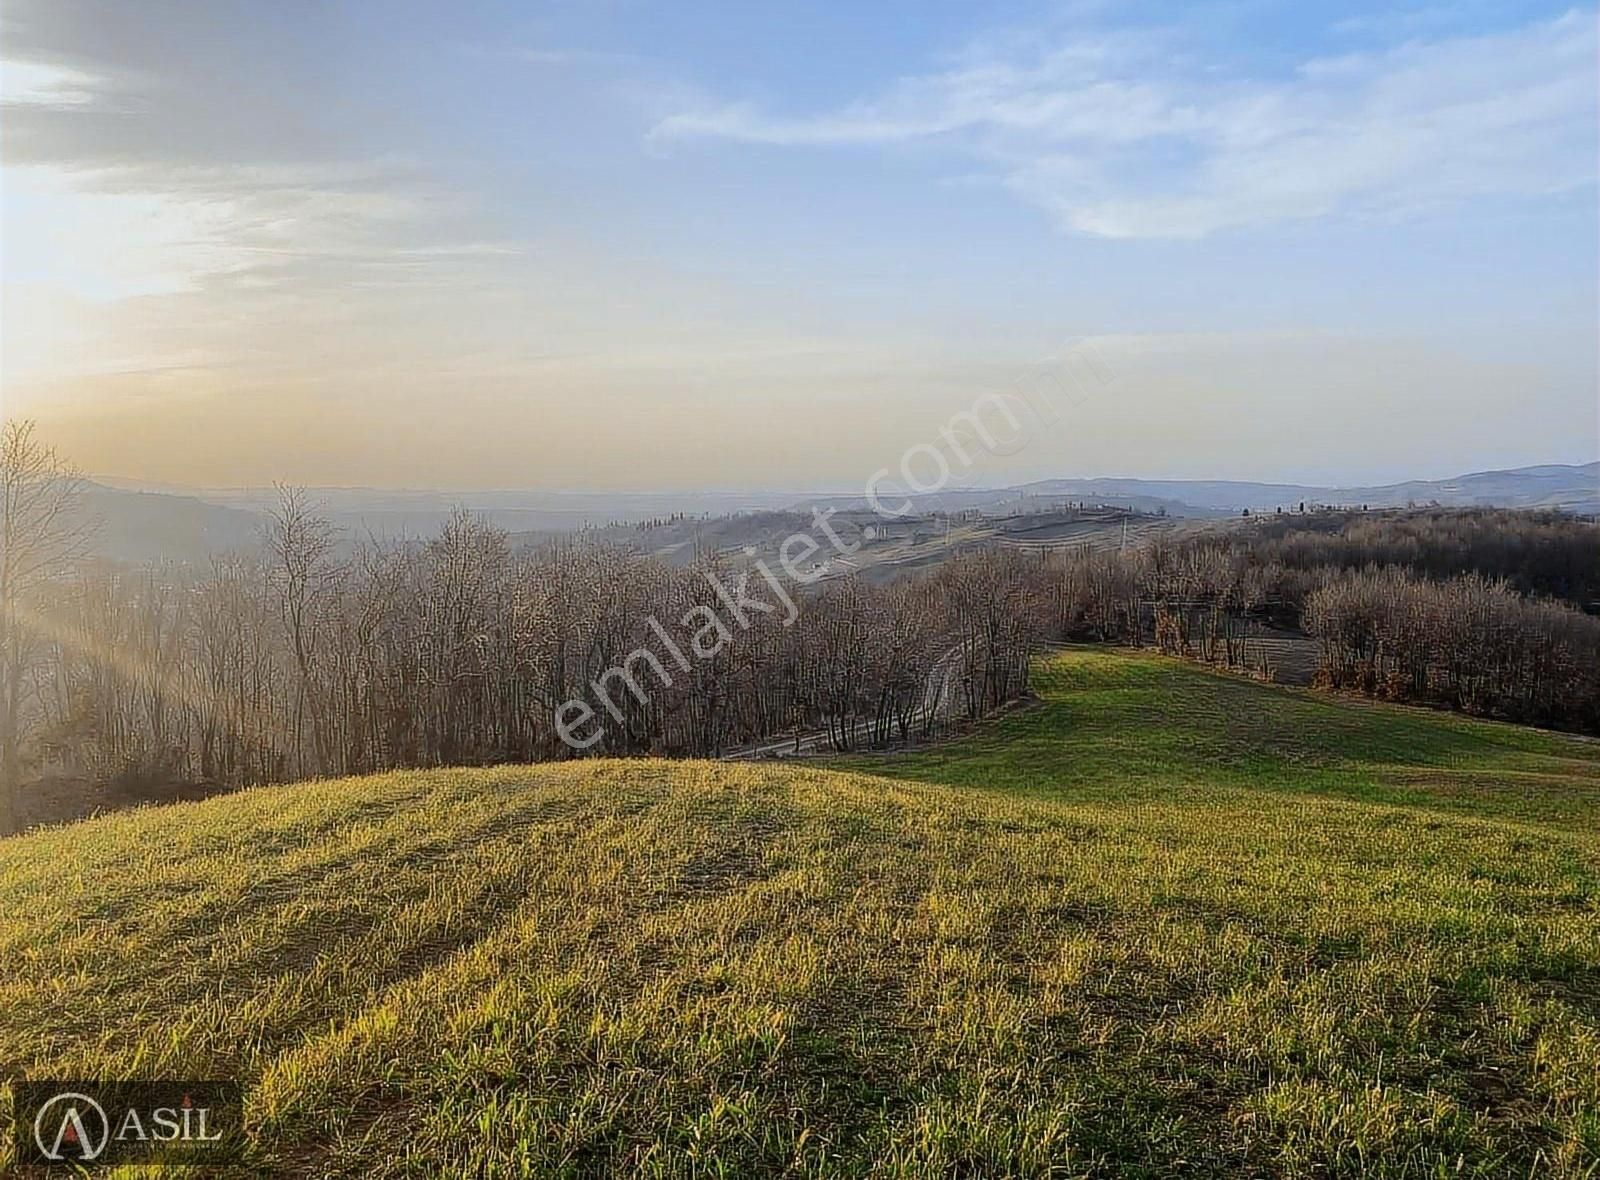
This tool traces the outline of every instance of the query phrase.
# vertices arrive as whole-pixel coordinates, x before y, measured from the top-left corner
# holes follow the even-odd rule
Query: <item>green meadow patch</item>
[[[945,748],[817,766],[627,761],[402,773],[283,787],[116,815],[0,842],[0,1075],[8,1077],[213,1077],[243,1082],[254,1172],[290,1176],[1600,1176],[1600,745],[1491,724],[1266,687],[1152,657],[1073,650],[1039,666],[1038,701]]]

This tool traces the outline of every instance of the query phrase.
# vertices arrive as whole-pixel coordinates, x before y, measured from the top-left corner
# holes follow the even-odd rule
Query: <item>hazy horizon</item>
[[[679,486],[625,485],[596,487],[515,485],[323,484],[301,485],[312,491],[431,495],[480,494],[572,496],[645,496],[665,493],[713,497],[726,496],[794,497],[859,495],[861,491],[859,480],[857,485],[784,486],[780,485],[723,486],[711,483]],[[1048,481],[1099,481],[1148,483],[1232,483],[1337,488],[1384,486],[1414,482],[1435,482],[1466,476],[1549,466],[1583,468],[1600,462],[1599,458],[1567,464],[1529,463],[1480,471],[1452,471],[1446,474],[1417,474],[1382,480],[1338,480],[1322,482],[1304,479],[1256,479],[1231,475],[1173,476],[1123,473],[1089,477],[1068,472],[1011,481],[991,479],[966,483],[953,482],[939,490],[945,492],[996,490]],[[278,481],[244,484],[206,484],[151,480],[105,472],[85,472],[83,478],[113,488],[175,494],[217,493],[262,494],[274,491]]]
[[[850,489],[936,433],[952,414],[1088,340],[1111,378],[1083,392],[1068,417],[964,481],[988,487],[1049,478],[1229,479],[1351,487],[1551,463],[1590,463],[1600,454],[1600,239],[1596,225],[1596,10],[1559,4],[1428,6],[1031,3],[932,9],[905,1],[847,14],[825,3],[784,8],[360,4],[283,8],[240,0],[195,7],[8,0],[0,30],[3,400],[87,472],[209,488],[288,483],[397,490]]]

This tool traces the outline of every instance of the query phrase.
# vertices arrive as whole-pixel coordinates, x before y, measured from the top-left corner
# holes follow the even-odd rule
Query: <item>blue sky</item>
[[[595,486],[847,486],[936,429],[949,413],[1081,337],[1096,341],[1117,373],[1112,389],[993,478],[1108,474],[1360,480],[1597,457],[1595,11],[1543,5],[643,4],[89,5],[21,0],[2,24],[6,410],[33,414],[92,470],[189,482]]]

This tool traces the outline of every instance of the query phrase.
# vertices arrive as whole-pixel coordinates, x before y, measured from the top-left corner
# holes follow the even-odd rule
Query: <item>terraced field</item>
[[[253,1172],[289,1176],[1594,1176],[1600,1156],[1600,746],[1503,726],[1256,685],[1154,657],[1069,650],[1039,669],[1040,701],[949,747],[834,767],[629,761],[406,773],[275,788],[98,819],[0,842],[0,1075],[224,1076],[246,1083]]]

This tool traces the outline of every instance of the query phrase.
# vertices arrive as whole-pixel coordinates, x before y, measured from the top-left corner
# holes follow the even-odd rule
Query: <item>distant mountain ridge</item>
[[[1024,511],[1040,502],[1079,501],[1189,517],[1224,517],[1248,511],[1265,512],[1307,504],[1380,507],[1436,504],[1447,507],[1490,506],[1527,509],[1558,509],[1583,515],[1600,514],[1600,465],[1600,461],[1579,465],[1546,465],[1508,470],[1479,472],[1438,480],[1417,480],[1385,485],[1328,486],[1224,480],[1155,480],[1135,478],[1048,479],[998,489],[958,488],[909,498],[913,508],[919,512],[977,510],[988,512]],[[824,502],[840,507],[861,507],[866,501],[862,495],[828,497]],[[907,497],[889,493],[887,483],[881,498],[886,505],[897,506]]]
[[[1492,506],[1510,508],[1554,508],[1587,514],[1600,511],[1600,460],[1582,465],[1545,465],[1515,469],[1477,472],[1441,480],[1416,480],[1384,485],[1325,486],[1234,481],[1147,480],[1135,479],[1049,480],[1022,485],[1018,490],[1033,495],[1068,496],[1139,496],[1160,498],[1196,508],[1220,511],[1268,511],[1306,501],[1324,504],[1396,507],[1437,503],[1447,507]]]
[[[1032,510],[1043,502],[1082,501],[1180,517],[1214,518],[1297,507],[1300,503],[1378,507],[1437,504],[1448,507],[1488,506],[1556,510],[1600,516],[1600,461],[1578,465],[1543,465],[1381,485],[1326,486],[1222,480],[1153,480],[1133,478],[1051,479],[994,489],[960,488],[909,498],[916,512],[979,510],[997,514]],[[807,513],[814,507],[868,508],[862,493],[750,493],[728,492],[595,493],[498,490],[454,493],[433,491],[329,488],[309,490],[335,524],[353,535],[426,537],[459,505],[470,509],[512,532],[547,533],[682,514],[712,516],[785,509]],[[276,494],[270,489],[180,489],[120,480],[89,483],[83,509],[99,521],[97,552],[119,560],[204,561],[214,554],[253,545],[258,538]],[[884,494],[886,503],[898,504],[903,497]]]

